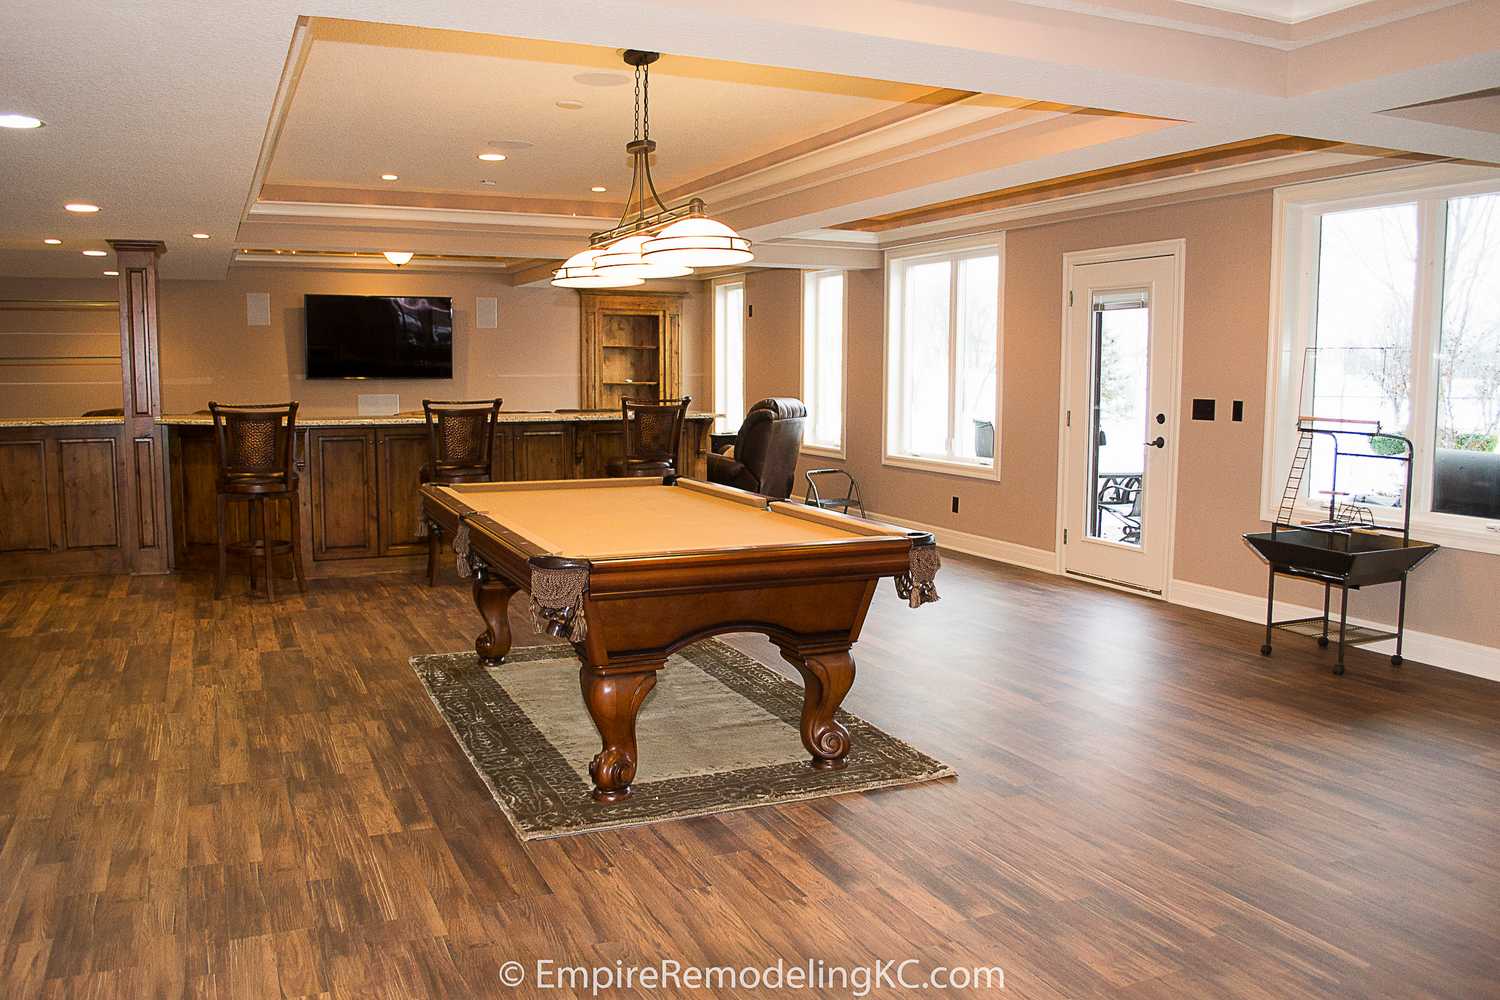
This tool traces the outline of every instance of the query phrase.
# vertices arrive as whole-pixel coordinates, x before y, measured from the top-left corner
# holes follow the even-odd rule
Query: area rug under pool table
[[[501,665],[484,666],[472,652],[420,656],[409,660],[447,724],[522,840],[542,839],[953,777],[954,770],[854,715],[840,711],[837,716],[854,739],[845,770],[829,771],[811,769],[798,729],[803,697],[801,686],[720,641],[710,639],[673,655],[661,670],[658,683],[639,711],[637,730],[641,761],[630,798],[608,806],[592,802],[587,766],[599,747],[599,737],[579,695],[577,659],[568,645],[514,648]]]

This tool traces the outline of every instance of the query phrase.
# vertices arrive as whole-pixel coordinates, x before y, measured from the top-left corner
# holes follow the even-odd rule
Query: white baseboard
[[[940,527],[886,514],[870,512],[871,518],[918,530],[931,532],[938,541],[939,546],[963,553],[1049,573],[1056,573],[1056,556],[1054,552],[948,528]]]
[[[870,518],[933,533],[942,548],[1052,574],[1057,574],[1057,558],[1054,552],[890,515],[871,512]],[[1438,635],[1406,629],[1402,654],[1406,659],[1500,682],[1500,649]],[[1170,583],[1165,596],[1168,602],[1251,622],[1265,623],[1265,598],[1174,578]],[[1275,609],[1277,620],[1321,614],[1321,609],[1277,600]],[[1387,630],[1391,625],[1351,616],[1350,623]],[[1394,652],[1394,639],[1362,648],[1389,654]]]
[[[1433,634],[1406,629],[1402,655],[1407,659],[1500,682],[1500,649]],[[1173,579],[1169,588],[1169,600],[1173,603],[1256,623],[1264,623],[1266,611],[1265,598],[1187,581]],[[1321,614],[1322,609],[1277,600],[1275,610],[1277,620]],[[1389,624],[1351,616],[1350,623],[1380,629],[1391,629]],[[1394,639],[1362,648],[1386,654],[1394,653]]]

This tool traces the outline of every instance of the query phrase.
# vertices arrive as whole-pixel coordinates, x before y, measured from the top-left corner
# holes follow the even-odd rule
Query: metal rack
[[[1298,442],[1275,521],[1268,532],[1247,533],[1242,537],[1269,563],[1266,633],[1261,655],[1271,656],[1273,630],[1280,629],[1315,639],[1325,649],[1330,643],[1332,589],[1337,587],[1341,594],[1335,675],[1345,672],[1345,647],[1366,645],[1395,639],[1392,665],[1401,666],[1408,573],[1435,551],[1438,546],[1410,539],[1413,444],[1406,436],[1383,431],[1378,421],[1300,415],[1297,422]],[[1403,462],[1405,474],[1401,503],[1403,518],[1400,533],[1377,525],[1370,507],[1341,502],[1338,487],[1339,461],[1349,457]],[[1292,521],[1316,438],[1322,434],[1332,443],[1332,464],[1327,519],[1299,525]],[[1400,585],[1397,628],[1389,631],[1348,624],[1348,592],[1365,586],[1396,582]],[[1322,583],[1324,593],[1322,615],[1276,621],[1274,599],[1277,574]],[[1346,436],[1393,441],[1401,445],[1400,454],[1346,451],[1341,445]]]

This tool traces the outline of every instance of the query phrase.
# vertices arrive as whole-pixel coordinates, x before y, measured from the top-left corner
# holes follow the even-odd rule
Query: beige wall
[[[202,409],[210,399],[233,402],[299,399],[305,413],[339,414],[356,412],[358,393],[398,393],[402,409],[419,409],[421,399],[504,397],[506,409],[549,409],[579,405],[579,313],[577,292],[545,286],[513,288],[488,276],[461,272],[329,271],[282,268],[236,268],[225,281],[162,281],[159,294],[163,410],[169,413]],[[454,376],[451,380],[308,380],[303,377],[303,297],[306,293],[440,295],[454,298],[455,320]],[[76,415],[83,407],[76,387],[39,382],[23,370],[20,385],[4,393],[0,417]],[[685,391],[705,400],[707,355],[701,282],[663,284],[692,294],[684,309],[683,367]],[[114,298],[116,291],[113,280],[62,282],[0,278],[0,297]],[[271,326],[251,327],[246,324],[245,296],[249,291],[271,294]],[[495,296],[499,304],[499,328],[481,331],[473,326],[476,297]],[[92,405],[119,406],[120,393],[117,383],[108,399]]]
[[[0,304],[0,417],[77,416],[89,410],[121,407],[122,397],[118,312],[22,308],[14,300],[110,301],[116,298],[115,279],[0,279],[0,300],[12,300]]]
[[[1001,477],[998,483],[881,465],[884,288],[881,270],[850,272],[846,466],[859,478],[870,510],[1052,552],[1055,548],[1062,307],[1062,254],[1072,251],[1175,238],[1187,240],[1182,389],[1179,418],[1179,481],[1173,578],[1258,596],[1265,594],[1265,568],[1239,537],[1263,526],[1258,518],[1271,250],[1271,194],[1257,193],[1010,231],[1006,236],[1000,444]],[[1500,591],[1500,557],[1443,549],[1415,574],[1407,624],[1415,630],[1500,647],[1500,617],[1493,613],[1493,594]],[[756,320],[747,337],[747,377],[752,401],[765,389],[785,391],[799,387],[797,281],[792,272],[757,273]],[[1351,596],[1351,614],[1393,622],[1396,588],[1384,587]],[[1220,419],[1210,423],[1189,420],[1190,400],[1198,396],[1218,399]],[[1314,603],[1312,589],[1284,583],[1277,591],[1288,599]],[[1229,421],[1230,403],[1245,401],[1245,421]],[[820,457],[803,461],[803,468],[836,463]],[[953,496],[960,498],[960,514],[950,513]]]

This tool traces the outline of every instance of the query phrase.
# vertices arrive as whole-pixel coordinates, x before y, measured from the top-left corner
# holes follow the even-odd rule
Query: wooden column
[[[171,571],[163,461],[163,429],[157,424],[161,411],[157,292],[157,260],[166,248],[160,241],[110,240],[116,253],[118,270],[124,422],[121,432],[124,544],[131,573],[146,575]]]

